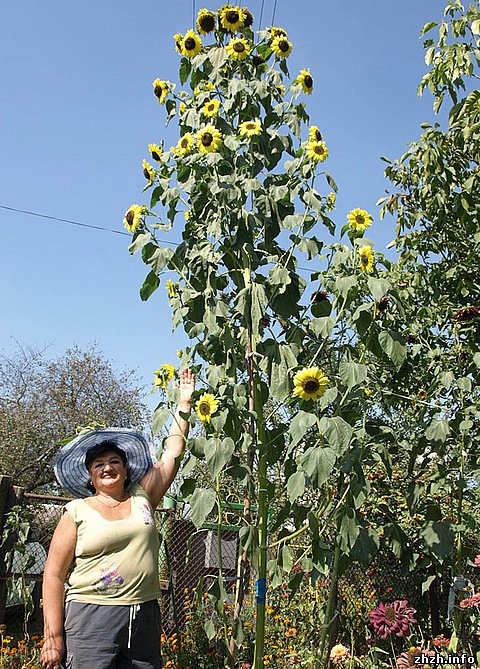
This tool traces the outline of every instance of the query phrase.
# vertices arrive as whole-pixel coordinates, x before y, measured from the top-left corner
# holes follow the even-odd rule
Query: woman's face
[[[97,492],[102,491],[116,490],[124,487],[124,483],[128,475],[127,468],[122,459],[119,455],[112,451],[108,451],[93,460],[90,465],[89,470],[92,483]]]

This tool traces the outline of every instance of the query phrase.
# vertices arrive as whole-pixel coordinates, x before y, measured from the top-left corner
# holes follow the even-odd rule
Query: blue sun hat
[[[85,465],[85,458],[88,450],[104,441],[113,441],[126,455],[130,486],[139,481],[156,462],[156,457],[144,436],[139,432],[125,428],[116,428],[112,427],[87,431],[80,434],[62,447],[57,453],[54,466],[54,472],[57,480],[62,487],[70,493],[77,497],[87,497],[93,495],[87,486],[90,479],[89,473]]]

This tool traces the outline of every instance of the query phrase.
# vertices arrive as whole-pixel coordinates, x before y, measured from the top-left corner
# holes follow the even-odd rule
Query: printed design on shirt
[[[110,566],[105,564],[100,566],[100,574],[98,580],[95,585],[95,590],[101,593],[110,594],[116,593],[124,582],[124,578],[119,574],[116,566]]]
[[[154,519],[152,515],[151,510],[148,504],[144,502],[143,502],[141,506],[141,511],[143,518],[144,524],[147,525],[153,525],[155,524]]]

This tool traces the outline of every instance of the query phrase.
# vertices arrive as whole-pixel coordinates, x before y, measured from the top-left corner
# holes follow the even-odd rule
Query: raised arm
[[[74,558],[77,535],[76,526],[68,513],[64,512],[54,532],[45,566],[43,578],[44,643],[41,654],[41,665],[47,669],[59,669],[65,652],[64,635],[64,602],[65,594],[64,585],[67,574]]]
[[[180,392],[179,401],[171,426],[169,434],[166,440],[165,449],[159,462],[154,465],[141,480],[140,483],[147,493],[152,504],[155,508],[168,490],[176,475],[179,465],[179,457],[185,449],[185,441],[189,431],[189,424],[179,413],[189,414],[191,409],[191,399],[195,386],[195,376],[188,368],[180,372],[179,388]]]

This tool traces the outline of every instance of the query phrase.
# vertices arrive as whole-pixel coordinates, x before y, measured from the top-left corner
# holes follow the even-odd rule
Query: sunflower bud
[[[328,301],[328,295],[327,291],[326,291],[320,290],[322,291],[317,291],[312,294],[311,299],[312,303],[317,304],[322,303],[320,302]]]

